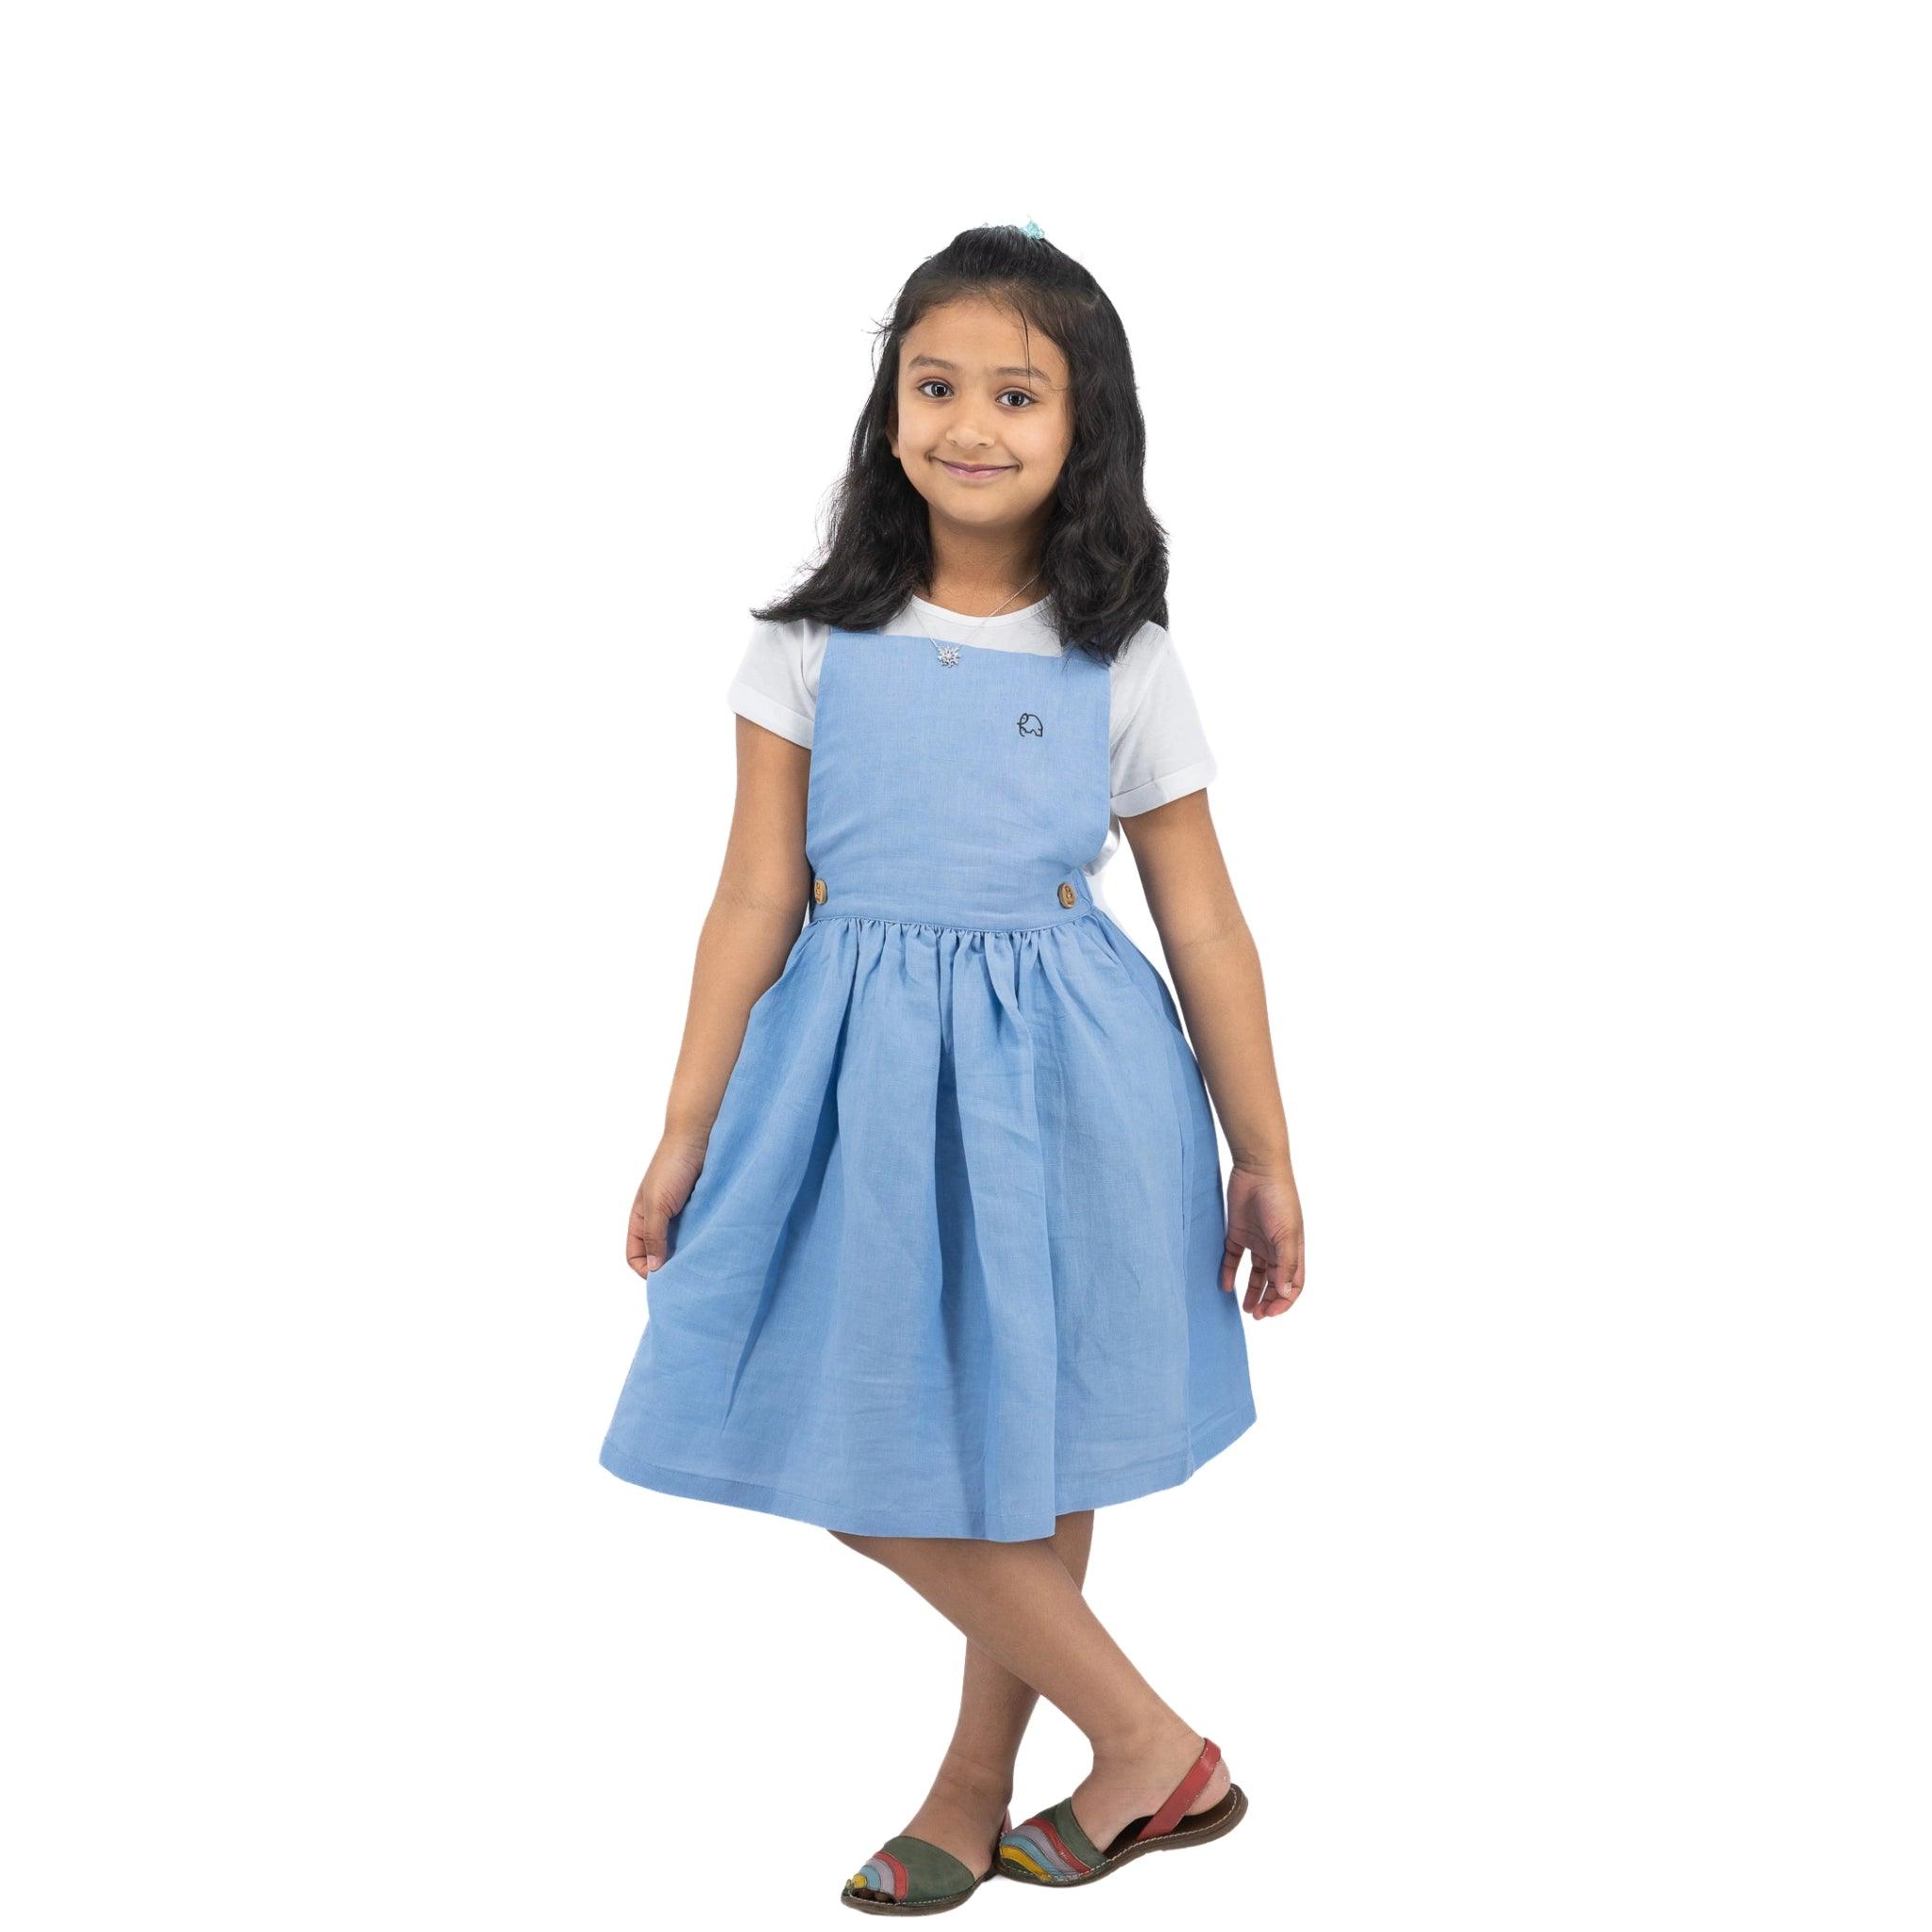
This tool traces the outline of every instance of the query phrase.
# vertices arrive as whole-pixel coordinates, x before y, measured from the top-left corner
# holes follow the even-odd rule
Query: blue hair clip
[[[1029,220],[1021,232],[1030,238],[1036,240],[1045,240],[1043,232],[1034,221]]]

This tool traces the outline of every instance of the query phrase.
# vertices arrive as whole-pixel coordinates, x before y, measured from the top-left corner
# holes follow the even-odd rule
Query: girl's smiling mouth
[[[971,481],[980,481],[1003,475],[1016,466],[1012,465],[962,465],[941,458],[941,466],[962,480]]]

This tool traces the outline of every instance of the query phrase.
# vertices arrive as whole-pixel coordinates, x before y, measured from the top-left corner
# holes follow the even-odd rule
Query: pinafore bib
[[[947,664],[926,638],[832,629],[823,657],[807,800],[812,900],[780,975],[755,1004],[691,1194],[670,1224],[667,1260],[647,1278],[647,1322],[600,1454],[604,1467],[633,1483],[861,1534],[1023,1540],[1051,1536],[1058,1514],[1116,1503],[1181,1482],[1255,1421],[1239,1298],[1219,1289],[1225,1210],[1214,1124],[1201,1075],[1164,978],[1091,895],[1085,870],[1109,830],[1109,674],[1077,647],[1051,657],[960,643]]]

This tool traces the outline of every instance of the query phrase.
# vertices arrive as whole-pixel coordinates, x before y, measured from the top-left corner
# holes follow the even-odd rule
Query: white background
[[[914,1809],[948,1730],[958,1641],[923,1604],[817,1529],[621,1485],[595,1459],[644,1306],[621,1257],[625,1210],[656,1135],[731,793],[728,681],[751,619],[809,554],[898,281],[965,225],[1032,219],[1101,278],[1128,325],[1151,429],[1150,499],[1173,536],[1172,622],[1223,769],[1209,797],[1264,961],[1310,1239],[1303,1306],[1249,1335],[1261,1424],[1184,1487],[1100,1515],[1091,1595],[1168,1700],[1222,1741],[1255,1809],[1226,1845],[1051,1904],[1001,1883],[968,1907],[982,1920],[1276,1921],[1310,1928],[1917,1925],[1926,1923],[1925,1235],[1926,67],[1904,6],[1662,5],[774,11],[428,5],[108,7],[12,7],[0,43],[6,972],[9,1918],[48,1929],[192,1912],[202,1926],[624,1927],[647,1923],[832,1923],[841,1879]],[[1023,1812],[1084,1774],[1078,1735],[1043,1709],[1020,1764]],[[1108,891],[1158,960],[1124,853]]]

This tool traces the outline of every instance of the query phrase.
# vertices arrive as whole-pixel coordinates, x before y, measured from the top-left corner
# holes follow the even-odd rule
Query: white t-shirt
[[[1217,772],[1185,674],[1166,628],[1149,621],[1116,656],[1110,669],[1109,828],[1099,853],[1085,867],[1094,899],[1105,908],[1097,876],[1120,845],[1119,821],[1208,786]],[[812,745],[814,710],[827,626],[803,619],[786,624],[758,621],[727,691],[732,710],[808,749]],[[1046,619],[1050,599],[984,620],[951,611],[913,596],[892,622],[880,627],[886,632],[1051,656],[1061,654],[1060,641]]]

